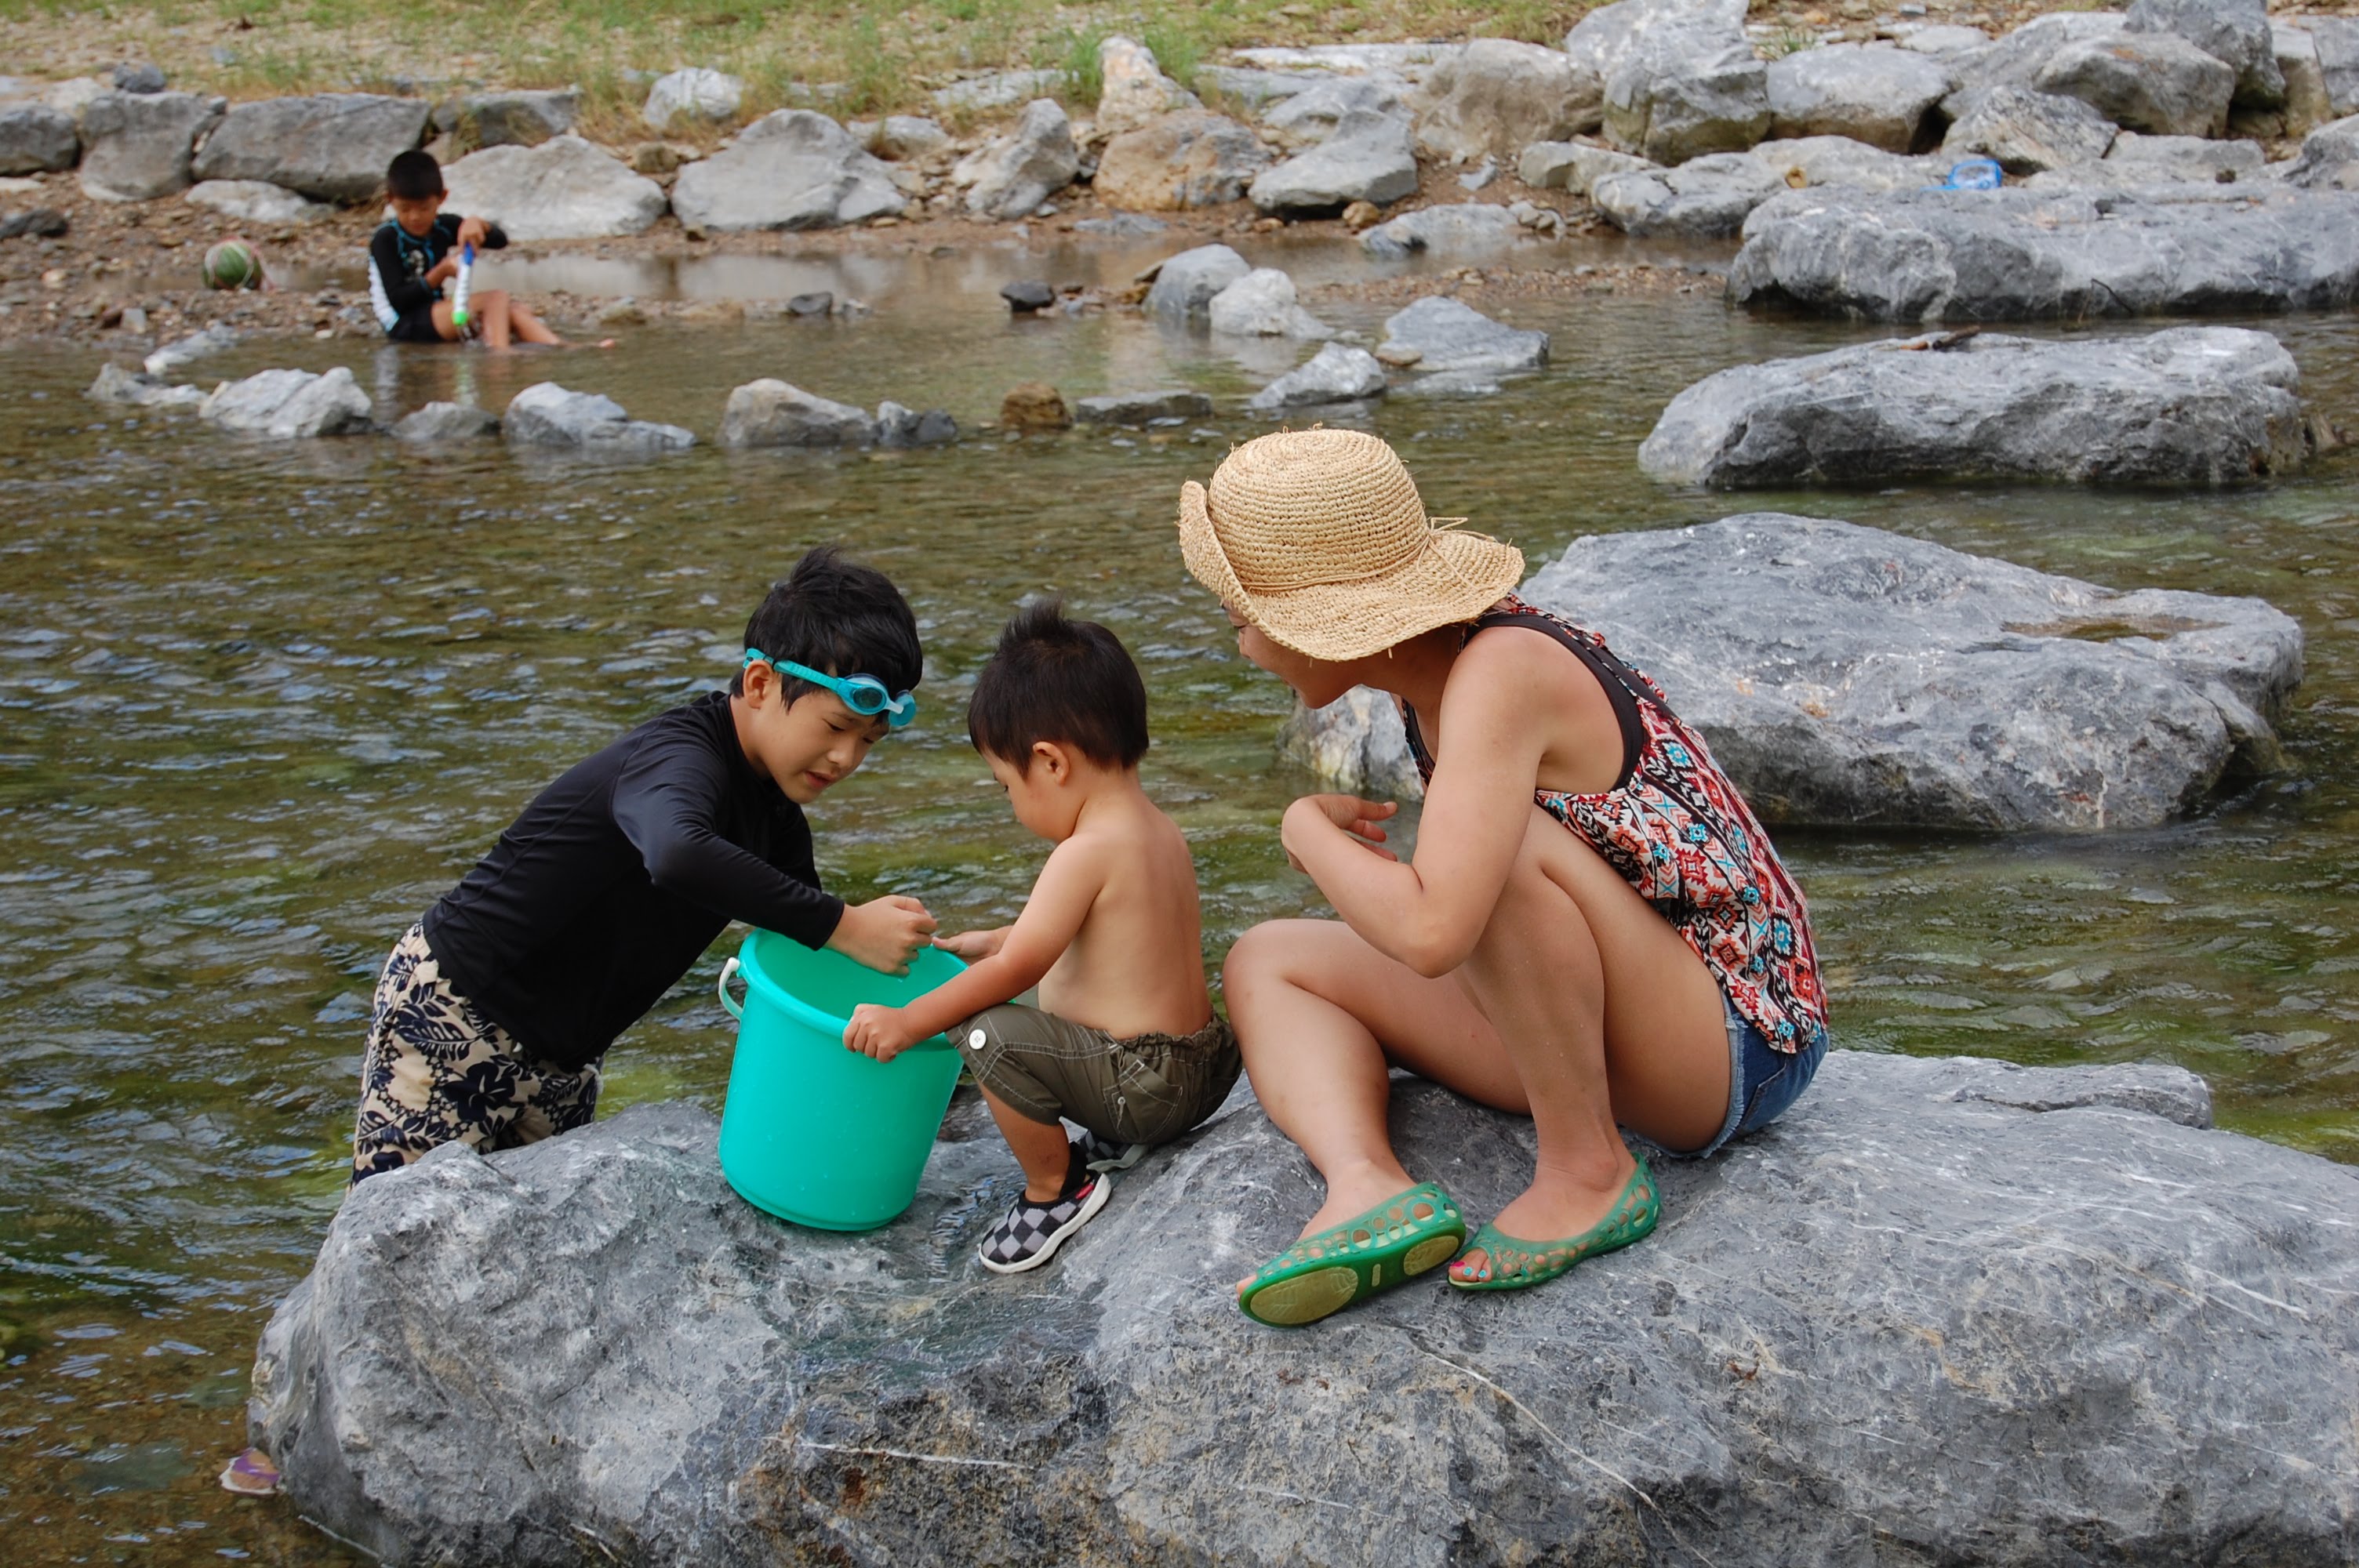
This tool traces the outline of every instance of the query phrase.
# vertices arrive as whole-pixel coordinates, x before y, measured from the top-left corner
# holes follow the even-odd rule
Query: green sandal
[[[1239,1298],[1240,1310],[1256,1321],[1276,1327],[1309,1324],[1431,1269],[1455,1255],[1468,1230],[1458,1206],[1437,1184],[1426,1183],[1412,1187],[1341,1226],[1299,1241],[1263,1267]],[[1431,1212],[1420,1217],[1414,1211],[1421,1206]]]
[[[1658,1195],[1646,1160],[1637,1156],[1636,1169],[1617,1201],[1595,1227],[1577,1237],[1545,1242],[1526,1241],[1506,1235],[1485,1221],[1468,1245],[1466,1255],[1449,1271],[1450,1284],[1464,1291],[1502,1291],[1526,1288],[1557,1278],[1585,1259],[1633,1244],[1654,1230],[1659,1215]]]

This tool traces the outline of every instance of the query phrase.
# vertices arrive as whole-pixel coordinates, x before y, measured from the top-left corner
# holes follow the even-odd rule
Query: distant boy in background
[[[442,1143],[460,1141],[487,1152],[538,1141],[592,1121],[607,1047],[680,979],[732,919],[783,934],[811,947],[832,947],[875,969],[899,972],[937,927],[918,899],[892,895],[852,906],[821,890],[805,807],[857,770],[876,741],[912,719],[922,654],[911,609],[885,576],[823,547],[808,553],[748,622],[743,666],[730,690],[707,694],[661,714],[566,772],[532,801],[484,859],[397,943],[380,977],[363,1067],[352,1181],[397,1169]]]
[[[1240,1053],[1227,1023],[1213,1011],[1204,977],[1196,873],[1182,832],[1141,790],[1138,763],[1148,747],[1146,693],[1136,667],[1114,634],[1096,623],[1071,622],[1054,601],[1025,608],[1008,624],[969,702],[969,733],[1025,828],[1055,844],[1015,925],[938,940],[973,967],[901,1009],[863,1004],[848,1022],[845,1044],[882,1061],[945,1030],[962,1052],[1027,1180],[1025,1194],[979,1246],[980,1261],[995,1272],[1034,1269],[1103,1207],[1111,1191],[1106,1173],[1194,1128],[1223,1101],[1239,1073]],[[1041,1010],[1011,1000],[1038,984]],[[1087,1130],[1069,1141],[1060,1116]]]
[[[506,347],[514,340],[555,346],[563,341],[535,314],[500,290],[473,290],[469,296],[469,322],[463,330],[454,319],[454,302],[443,287],[456,276],[464,247],[471,243],[480,250],[506,248],[507,237],[496,224],[444,212],[445,188],[439,162],[423,150],[409,150],[395,156],[386,173],[387,201],[396,216],[377,228],[368,247],[371,303],[380,325],[394,342],[452,342],[478,331],[488,347]]]

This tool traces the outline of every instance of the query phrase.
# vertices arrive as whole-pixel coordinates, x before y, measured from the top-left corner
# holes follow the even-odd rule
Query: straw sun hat
[[[1316,428],[1262,436],[1231,451],[1207,487],[1191,481],[1182,486],[1178,524],[1185,563],[1191,574],[1227,606],[1277,643],[1313,658],[1339,663],[1375,654],[1440,626],[1473,620],[1519,583],[1525,564],[1518,549],[1485,535],[1440,525],[1427,515],[1414,483],[1391,447],[1375,436],[1350,430]]]

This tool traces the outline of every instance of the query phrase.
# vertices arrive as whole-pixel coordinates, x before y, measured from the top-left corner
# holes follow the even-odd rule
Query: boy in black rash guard
[[[487,346],[506,347],[514,340],[553,346],[562,341],[538,316],[499,289],[471,292],[468,327],[463,331],[454,319],[455,300],[446,297],[443,286],[456,276],[463,246],[471,243],[480,249],[504,249],[509,241],[497,224],[442,212],[446,191],[438,161],[426,152],[411,149],[395,157],[386,174],[387,200],[396,216],[377,228],[368,247],[371,307],[391,341],[430,343],[455,341],[478,330]]]
[[[922,655],[912,611],[887,578],[825,548],[810,551],[766,598],[747,624],[745,664],[729,692],[705,695],[659,716],[566,772],[528,806],[484,859],[397,943],[378,982],[362,1076],[352,1181],[399,1168],[443,1142],[462,1141],[484,1152],[536,1141],[592,1120],[605,1049],[687,972],[733,918],[897,973],[936,928],[918,899],[892,895],[853,906],[821,891],[804,807],[858,768],[875,741],[913,717]]]

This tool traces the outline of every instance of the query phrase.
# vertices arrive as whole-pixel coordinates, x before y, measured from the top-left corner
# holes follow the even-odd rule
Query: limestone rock
[[[959,429],[954,419],[945,409],[915,410],[888,399],[878,406],[875,426],[876,445],[888,449],[908,449],[956,442]]]
[[[904,115],[886,115],[867,143],[869,150],[881,157],[898,162],[926,158],[949,148],[951,138],[942,126],[930,118]]]
[[[441,103],[434,111],[434,126],[443,135],[471,127],[474,144],[478,148],[514,145],[530,147],[572,132],[578,115],[580,98],[578,89],[488,92],[456,95]]]
[[[1535,141],[1557,140],[1596,126],[1602,116],[1602,82],[1576,73],[1565,54],[1536,45],[1498,38],[1478,38],[1432,70],[1416,92],[1415,135],[1419,148],[1437,157],[1469,162],[1488,156],[1506,160]]]
[[[2282,172],[2283,183],[2294,188],[2321,190],[2359,190],[2359,115],[2352,115],[2320,126],[2305,138],[2299,155]]]
[[[999,422],[1003,429],[1023,432],[1050,431],[1067,429],[1074,423],[1072,415],[1060,392],[1053,384],[1042,382],[1025,382],[1012,387],[1003,399]]]
[[[2218,185],[2258,182],[2265,178],[2266,156],[2259,143],[2249,140],[2223,141],[2194,137],[2147,135],[2123,131],[2103,159],[2093,164],[2077,164],[2038,174],[2027,183],[2027,189],[2037,190],[2080,189],[2135,189],[2156,184],[2187,183]]]
[[[191,159],[194,142],[224,114],[226,100],[175,92],[140,95],[103,91],[90,98],[80,117],[82,157],[78,178],[84,194],[103,201],[142,201],[177,193],[192,184]]]
[[[145,357],[142,369],[150,376],[161,376],[201,358],[233,346],[241,341],[241,333],[224,323],[217,323],[157,349]]]
[[[1745,150],[1764,137],[1772,125],[1766,69],[1742,31],[1742,0],[1715,0],[1674,10],[1661,9],[1604,80],[1604,134],[1614,145],[1659,163],[1675,164],[1710,152]]]
[[[1387,72],[1372,76],[1328,79],[1284,100],[1263,115],[1262,124],[1279,146],[1297,152],[1330,139],[1347,117],[1366,114],[1386,119],[1407,118],[1409,83]]]
[[[329,220],[337,214],[333,204],[313,201],[297,192],[263,180],[207,180],[190,187],[182,198],[189,203],[252,223],[277,225],[305,225]]]
[[[567,133],[531,146],[515,143],[485,147],[446,167],[444,175],[451,211],[500,222],[511,239],[521,241],[628,235],[643,232],[662,217],[670,205],[661,187],[582,138]]]
[[[2212,488],[2255,482],[2293,472],[2309,456],[2294,359],[2268,332],[2197,326],[2132,338],[2049,342],[1993,334],[1895,341],[1732,368],[1690,386],[1672,400],[1638,453],[1639,468],[1656,480],[1729,488],[1994,479]]]
[[[2081,319],[2103,316],[2342,309],[2359,300],[2359,197],[2339,191],[2270,190],[2239,185],[2106,194],[1915,191],[1872,194],[1837,190],[1788,192],[1771,198],[1747,220],[1745,243],[1730,270],[1727,294],[1732,301],[1883,320]]]
[[[1977,57],[1990,47],[1992,41],[1988,34],[1974,27],[1949,24],[1914,26],[1897,38],[1901,49],[1943,59],[1969,60]]]
[[[1333,330],[1299,307],[1292,277],[1278,268],[1256,268],[1225,287],[1208,303],[1208,324],[1212,332],[1234,335],[1322,340],[1334,336]]]
[[[908,204],[885,164],[860,147],[835,120],[809,110],[778,110],[750,124],[723,151],[683,168],[670,193],[673,209],[684,225],[715,231],[802,230],[852,224],[904,211]]]
[[[2265,0],[2133,0],[2126,16],[2125,33],[2168,33],[2184,39],[2229,66],[2234,72],[2235,103],[2247,107],[2274,108],[2284,103],[2285,80],[2276,62],[2274,42]]]
[[[1952,157],[1981,156],[1994,158],[2009,173],[2023,174],[2093,161],[2104,157],[2118,131],[2114,123],[2081,99],[2006,85],[1991,91],[1949,128],[1942,150]]]
[[[1538,369],[1548,362],[1550,338],[1547,332],[1515,329],[1486,317],[1455,298],[1439,295],[1421,297],[1386,319],[1385,350],[1414,349],[1420,354],[1416,365],[1422,372],[1468,371],[1515,372]]]
[[[1212,399],[1203,394],[1183,389],[1107,395],[1079,399],[1072,409],[1079,423],[1142,426],[1157,420],[1177,421],[1211,418],[1214,410]]]
[[[742,107],[745,84],[737,78],[708,68],[680,68],[656,80],[640,112],[645,124],[659,133],[669,128],[675,119],[723,122],[734,118]]]
[[[1053,287],[1041,280],[1016,280],[1003,286],[998,292],[1014,314],[1033,314],[1056,303],[1057,294]]]
[[[72,169],[81,156],[81,140],[73,114],[38,102],[0,102],[0,176],[16,176]]]
[[[1305,364],[1273,380],[1247,401],[1249,409],[1266,413],[1315,405],[1359,401],[1382,395],[1387,386],[1383,368],[1364,349],[1330,342]]]
[[[387,165],[395,156],[419,145],[431,111],[425,101],[364,93],[329,93],[233,104],[197,150],[192,168],[196,180],[264,180],[321,200],[354,202],[369,200],[381,192]]]
[[[1833,187],[1869,191],[1919,189],[1942,183],[1954,161],[1946,155],[1905,156],[1892,153],[1844,137],[1829,135],[1766,141],[1754,148],[1751,156],[1778,176],[1782,184],[1790,189]]]
[[[208,395],[201,387],[168,384],[146,371],[130,371],[111,362],[103,366],[84,395],[95,402],[140,407],[194,408],[203,405]]]
[[[766,377],[738,386],[730,394],[718,437],[723,447],[736,449],[773,447],[868,447],[876,441],[876,423],[862,409],[821,397],[780,380]]]
[[[483,409],[449,401],[428,402],[395,424],[392,433],[401,440],[419,445],[439,445],[451,442],[495,438],[501,433],[501,419]]]
[[[223,383],[196,408],[200,417],[228,430],[288,440],[362,433],[373,428],[371,399],[356,384],[349,368],[339,366],[321,374],[290,369],[267,370],[238,381]]]
[[[1908,153],[1939,141],[1937,107],[1955,86],[1951,72],[1931,57],[1899,49],[1842,44],[1796,51],[1768,64],[1766,78],[1774,135],[1784,138],[1838,135],[1896,153]]]
[[[2119,12],[2061,12],[2032,18],[1982,52],[1969,57],[1951,57],[1949,62],[1958,74],[1960,85],[1942,104],[1942,112],[1953,122],[1964,117],[1990,92],[2003,87],[2029,89],[2055,54],[2069,45],[2092,41],[2110,41],[2123,34],[2126,19]]]
[[[1609,174],[1595,180],[1591,199],[1610,222],[1633,236],[1664,235],[1719,239],[1738,233],[1749,213],[1770,197],[1788,188],[1786,178],[1751,153],[1723,153],[1702,156],[1673,168]]]
[[[1103,38],[1099,44],[1098,58],[1103,88],[1093,122],[1102,135],[1114,135],[1136,130],[1166,114],[1203,107],[1196,97],[1163,73],[1151,49],[1133,39],[1117,35]]]
[[[1359,243],[1372,256],[1396,260],[1416,254],[1461,254],[1494,251],[1512,243],[1524,235],[1524,227],[1509,208],[1483,204],[1459,204],[1423,208],[1373,226],[1362,232]]]
[[[2236,77],[2234,70],[2203,50],[2170,33],[2126,33],[2114,39],[2069,45],[2056,53],[2033,81],[2037,91],[2080,98],[2123,128],[2161,135],[2215,136],[2223,134]]]
[[[2311,36],[2318,55],[2331,117],[2342,117],[2359,113],[2359,16],[2304,16],[2299,25]]]
[[[1065,81],[1064,72],[1053,70],[1009,70],[984,73],[935,91],[930,96],[936,104],[947,112],[974,112],[1008,107],[1061,91]]]
[[[1676,28],[1698,29],[1717,38],[1743,27],[1745,8],[1741,0],[1620,0],[1590,10],[1568,35],[1562,47],[1576,75],[1599,84],[1602,123],[1603,88],[1618,69],[1635,56],[1653,33]]]
[[[1331,137],[1265,171],[1254,180],[1248,192],[1255,205],[1265,212],[1328,216],[1358,200],[1384,205],[1415,193],[1419,178],[1408,119],[1355,111],[1343,115]]]
[[[1603,174],[1648,170],[1661,168],[1647,159],[1600,146],[1581,142],[1539,142],[1526,148],[1518,157],[1517,177],[1527,185],[1538,189],[1560,189],[1576,195],[1588,196],[1595,180]]]
[[[149,62],[123,61],[116,64],[109,74],[108,80],[115,90],[134,93],[153,93],[164,92],[168,84],[166,75],[160,68]]]
[[[1159,264],[1144,305],[1151,314],[1184,320],[1207,309],[1212,297],[1252,270],[1243,257],[1229,246],[1218,243],[1197,247],[1170,257]]]
[[[1274,70],[1252,67],[1212,64],[1200,66],[1194,75],[1199,89],[1214,94],[1217,100],[1253,114],[1310,89],[1337,80],[1326,70]]]
[[[981,1271],[973,1247],[1014,1195],[1015,1166],[967,1098],[952,1112],[911,1212],[879,1232],[833,1236],[783,1226],[735,1198],[718,1171],[712,1114],[679,1103],[636,1106],[590,1128],[485,1159],[457,1144],[353,1190],[260,1343],[249,1432],[283,1468],[291,1508],[396,1566],[606,1560],[739,1567],[797,1561],[1444,1564],[1538,1559],[1571,1542],[1599,1559],[1755,1565],[1973,1555],[1999,1568],[2055,1563],[2060,1541],[2091,1561],[2347,1563],[2358,1444],[2344,1416],[2359,1352],[2345,1304],[2359,1283],[2344,1216],[2359,1206],[2349,1168],[2208,1126],[2201,1082],[2169,1066],[2045,1068],[1836,1050],[1788,1116],[1710,1162],[1658,1162],[1665,1222],[1649,1238],[1506,1305],[1420,1281],[1304,1334],[1245,1321],[1226,1286],[1288,1241],[1316,1197],[1310,1168],[1242,1090],[1205,1129],[1114,1176],[1111,1206],[1045,1269],[1007,1281]],[[1409,1078],[1391,1086],[1401,1157],[1482,1216],[1529,1179],[1530,1127]],[[1387,1479],[1382,1514],[1299,1500],[1360,1498],[1372,1463]],[[2070,1446],[2026,1443],[2031,1426],[2071,1433]],[[2235,1485],[2217,1484],[2221,1454],[2240,1455]]]
[[[1328,786],[1372,798],[1419,800],[1424,792],[1394,697],[1366,687],[1356,687],[1321,709],[1308,709],[1298,698],[1293,715],[1280,727],[1277,744],[1280,758],[1306,769]]]
[[[1248,127],[1232,119],[1200,110],[1166,115],[1113,137],[1103,150],[1092,188],[1106,206],[1131,211],[1166,211],[1216,205],[1241,200],[1253,178],[1270,165],[1270,155]]]
[[[2301,135],[2336,117],[2328,89],[2315,35],[2302,27],[2289,24],[2272,22],[2271,32],[2274,61],[2285,84],[2283,109],[2289,135]]]
[[[1007,220],[1025,218],[1049,197],[1071,183],[1080,172],[1080,154],[1064,111],[1053,99],[1040,98],[1027,104],[1014,129],[960,162],[952,176],[952,184],[965,189],[967,209],[975,215]]]
[[[604,395],[572,391],[546,381],[526,388],[510,401],[502,421],[502,435],[510,445],[580,452],[590,456],[636,460],[684,450],[694,445],[693,433],[679,427],[630,419],[621,406]]]

